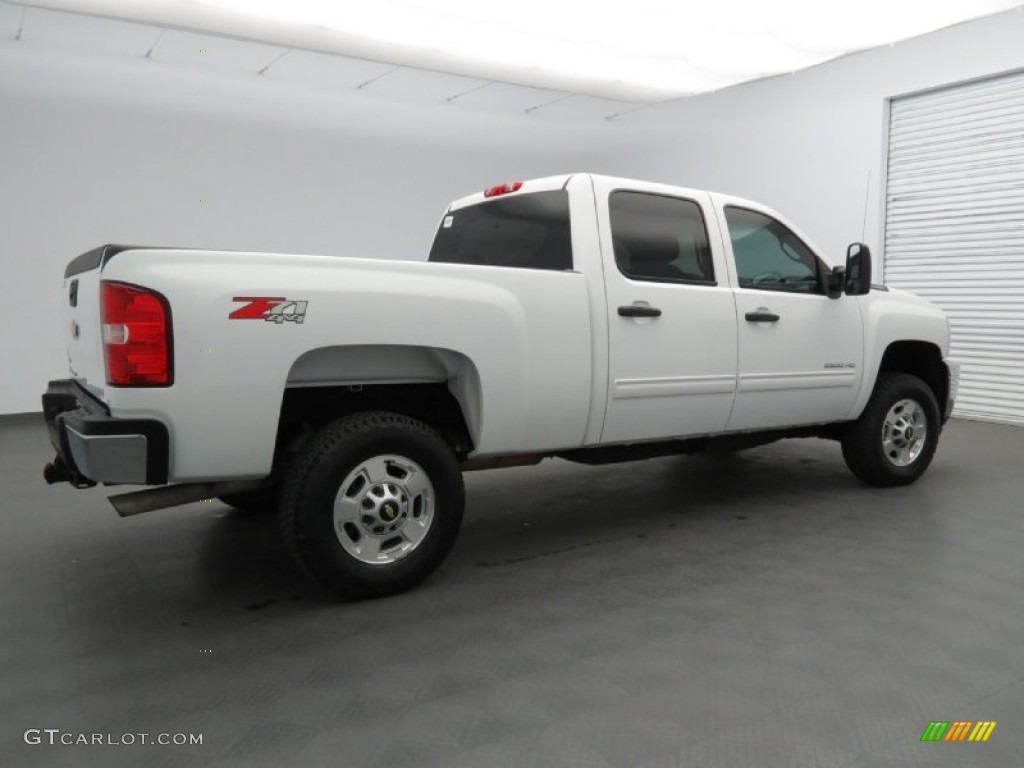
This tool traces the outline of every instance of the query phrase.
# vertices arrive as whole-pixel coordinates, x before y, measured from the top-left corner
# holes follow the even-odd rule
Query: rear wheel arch
[[[300,387],[286,389],[282,403],[279,424],[277,449],[279,453],[294,453],[320,426],[352,414],[370,411],[385,411],[414,419],[434,429],[450,446],[459,457],[463,458],[474,449],[474,440],[461,405],[445,383],[428,383],[394,384],[382,383],[371,385],[340,385],[320,387]]]
[[[247,512],[268,512],[277,509],[281,485],[290,465],[322,427],[345,417],[366,412],[383,411],[413,419],[431,428],[446,442],[461,462],[475,449],[475,439],[462,404],[453,392],[449,382],[390,383],[386,381],[374,384],[338,384],[323,386],[291,386],[284,390],[279,410],[272,463],[261,488],[252,492],[221,498],[228,505]]]
[[[294,361],[289,371],[281,405],[278,435],[279,444],[293,431],[297,422],[315,426],[361,410],[387,410],[417,419],[437,430],[459,454],[469,453],[479,441],[482,392],[480,375],[474,362],[466,355],[454,350],[438,347],[381,344],[377,345],[337,345],[309,350]]]

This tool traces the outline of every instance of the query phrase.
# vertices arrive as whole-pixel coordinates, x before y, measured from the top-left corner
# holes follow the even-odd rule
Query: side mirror
[[[826,276],[826,294],[829,299],[838,299],[844,294],[846,280],[845,279],[846,268],[842,266],[835,266]]]
[[[872,268],[871,255],[868,246],[862,243],[853,243],[848,247],[845,274],[845,292],[849,295],[866,295],[871,289]]]

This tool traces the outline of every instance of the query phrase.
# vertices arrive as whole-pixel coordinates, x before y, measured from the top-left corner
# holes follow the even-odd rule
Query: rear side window
[[[624,275],[633,279],[660,282],[682,282],[704,284],[714,284],[712,257],[703,215],[698,204],[690,200],[648,193],[617,191],[610,195],[609,206],[614,253],[617,266]]]
[[[551,270],[569,270],[573,269],[568,193],[565,189],[532,193],[488,201],[461,209],[445,215],[430,252],[429,261],[440,262]]]

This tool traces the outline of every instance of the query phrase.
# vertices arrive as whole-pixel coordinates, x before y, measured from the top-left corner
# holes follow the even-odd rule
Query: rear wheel
[[[941,426],[939,408],[934,394],[924,381],[914,376],[900,373],[886,373],[879,376],[875,389],[860,418],[845,428],[841,443],[844,458],[850,470],[865,483],[876,486],[896,486],[912,483],[926,471],[934,456]]]
[[[338,593],[350,597],[375,597],[399,592],[417,585],[438,567],[452,547],[461,524],[465,493],[459,464],[450,446],[430,427],[409,417],[385,412],[366,412],[345,417],[323,428],[300,453],[287,473],[281,500],[281,524],[287,548],[305,570]]]

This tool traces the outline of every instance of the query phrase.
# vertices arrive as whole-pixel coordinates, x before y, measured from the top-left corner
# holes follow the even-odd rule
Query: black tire
[[[436,570],[453,546],[462,522],[465,494],[460,466],[452,449],[432,428],[411,418],[388,412],[364,412],[347,416],[322,428],[304,447],[286,472],[280,501],[280,520],[286,548],[305,571],[345,598],[371,598],[397,593],[415,586]],[[426,531],[410,551],[385,564],[370,564],[359,559],[342,544],[348,522],[335,528],[334,506],[342,485],[364,463],[390,454],[408,458],[422,469],[431,487],[431,516]],[[370,534],[359,527],[359,539]]]
[[[260,516],[278,512],[279,503],[279,488],[275,486],[270,488],[220,496],[219,500],[245,515],[254,516]]]
[[[843,457],[850,471],[867,485],[883,487],[907,485],[918,479],[926,470],[933,459],[941,429],[940,410],[934,394],[925,382],[913,375],[898,373],[884,373],[879,375],[875,388],[861,416],[844,428],[841,441]],[[898,465],[898,453],[887,453],[883,441],[883,431],[887,415],[899,402],[909,400],[919,405],[925,420],[925,437],[917,455],[903,466]]]

